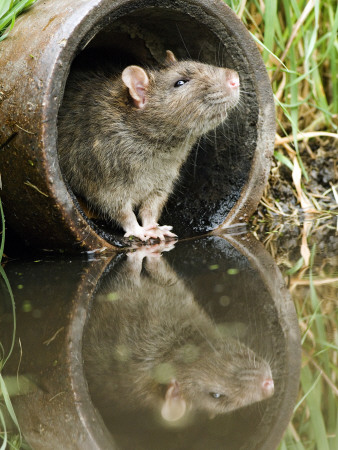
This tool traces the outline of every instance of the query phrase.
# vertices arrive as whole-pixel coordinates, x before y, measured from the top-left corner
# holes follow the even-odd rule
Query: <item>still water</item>
[[[24,438],[33,449],[171,449],[262,449],[271,450],[277,447],[288,425],[298,394],[301,359],[301,339],[295,307],[278,266],[260,242],[250,233],[234,235],[212,236],[149,248],[142,248],[132,252],[86,258],[49,258],[8,262],[5,268],[16,302],[16,333],[14,350],[5,367],[5,379],[16,386],[12,400]],[[13,334],[12,303],[3,283],[0,307],[0,339],[6,356],[10,348]]]

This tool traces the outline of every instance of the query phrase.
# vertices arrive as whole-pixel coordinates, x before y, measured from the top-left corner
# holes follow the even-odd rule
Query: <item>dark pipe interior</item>
[[[162,59],[166,49],[172,50],[178,58],[192,58],[203,62],[235,69],[239,72],[241,85],[241,103],[228,117],[226,123],[203,138],[191,153],[181,172],[181,177],[163,212],[160,223],[173,225],[174,231],[181,238],[192,236],[207,232],[221,224],[238,199],[242,190],[248,179],[254,153],[256,148],[257,132],[258,106],[253,82],[246,58],[242,54],[237,41],[216,18],[209,16],[199,9],[196,13],[197,18],[191,16],[185,11],[184,3],[175,2],[176,9],[168,2],[169,8],[138,8],[134,11],[124,12],[120,10],[100,24],[101,29],[90,42],[86,48],[78,54],[73,64],[92,68],[102,60],[124,65],[132,63],[151,65]],[[91,225],[99,235],[115,245],[125,245],[122,231],[117,229],[112,230],[112,225],[97,219],[87,219]]]

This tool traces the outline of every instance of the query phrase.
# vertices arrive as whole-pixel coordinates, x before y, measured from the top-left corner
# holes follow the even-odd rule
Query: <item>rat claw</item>
[[[171,226],[164,225],[162,226],[158,226],[159,229],[169,231],[173,229],[173,227]]]
[[[173,227],[172,226],[168,226],[164,225],[164,226],[157,227],[162,231],[163,235],[172,238],[177,238],[177,235],[173,233],[170,231]]]
[[[178,238],[178,236],[174,233],[172,233],[168,231],[165,233],[166,236],[174,238]]]

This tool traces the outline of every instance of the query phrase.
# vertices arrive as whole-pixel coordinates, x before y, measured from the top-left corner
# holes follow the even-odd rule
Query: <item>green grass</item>
[[[337,128],[338,99],[337,54],[338,8],[335,0],[226,0],[227,4],[236,12],[247,27],[259,46],[270,77],[275,98],[278,128],[277,129],[275,156],[279,165],[283,164],[292,172],[295,157],[302,170],[303,180],[308,181],[309,177],[299,151],[299,140],[309,137],[311,132],[331,132],[332,145],[338,145],[333,139],[338,139]],[[290,142],[281,142],[282,136],[290,136]]]
[[[304,282],[293,290],[293,296],[296,306],[302,333],[302,346],[303,350],[299,400],[295,408],[293,418],[279,449],[336,450],[338,446],[337,381],[338,375],[337,365],[338,345],[336,305],[335,304],[338,284],[336,273],[323,273],[325,267],[320,268],[322,280],[326,278],[326,284],[316,285],[317,277],[314,276],[313,260],[315,253],[315,248],[313,248],[310,266],[308,272],[304,272],[290,281],[296,284],[300,281]]]
[[[17,16],[31,6],[37,0],[0,0],[0,41],[6,38],[13,27]]]
[[[265,2],[256,0],[227,0],[227,4],[240,14],[241,19],[264,50],[262,54],[272,81],[273,90],[280,102],[281,109],[278,108],[278,117],[280,125],[286,125],[290,121],[296,130],[311,129],[313,114],[318,115],[321,120],[322,128],[337,129],[332,120],[333,115],[338,113],[337,82],[337,52],[338,10],[335,0],[270,0]],[[313,113],[306,119],[302,116],[312,108],[314,108]]]
[[[295,227],[291,228],[280,226],[277,233],[270,233],[266,235],[265,244],[274,257],[281,270],[288,279],[289,288],[296,307],[301,333],[302,355],[302,364],[299,393],[292,419],[278,450],[294,449],[301,450],[336,450],[338,446],[338,413],[337,409],[338,385],[338,334],[337,327],[338,257],[334,252],[334,245],[329,236],[334,239],[335,227],[331,220],[326,223],[322,220],[316,227],[313,222],[312,227],[307,233],[307,243],[311,248],[308,266],[305,265],[303,257],[299,258],[300,244],[304,231],[298,226],[299,235],[296,239],[294,233]],[[287,236],[291,236],[293,240],[297,239],[298,244],[290,249]],[[315,242],[322,243],[320,251]]]

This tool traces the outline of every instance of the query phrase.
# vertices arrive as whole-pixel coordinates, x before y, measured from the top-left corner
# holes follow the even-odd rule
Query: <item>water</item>
[[[12,400],[24,438],[34,449],[190,449],[272,449],[277,447],[288,425],[298,396],[301,358],[301,336],[295,307],[278,266],[260,242],[250,234],[205,237],[169,245],[160,257],[160,249],[142,249],[128,255],[118,254],[90,258],[47,258],[8,262],[5,268],[16,302],[16,335],[14,351],[6,364],[4,375],[12,394]],[[6,287],[1,284],[0,339],[6,356],[10,349],[13,333],[12,305]],[[274,391],[262,389],[262,383],[273,376]]]

